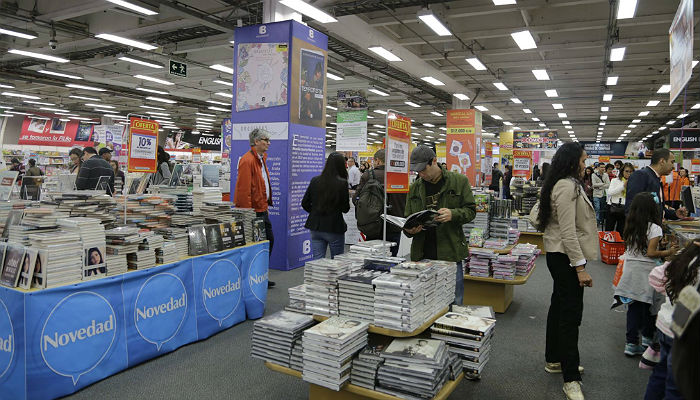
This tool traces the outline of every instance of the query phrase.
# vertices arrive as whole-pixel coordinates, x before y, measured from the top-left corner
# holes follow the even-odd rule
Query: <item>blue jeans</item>
[[[463,262],[461,261],[456,263],[457,267],[456,272],[455,299],[454,304],[463,305],[464,287],[464,277]]]
[[[593,203],[596,215],[597,223],[598,225],[602,225],[605,219],[606,205],[606,197],[593,197]]]
[[[337,255],[344,253],[344,248],[345,242],[344,233],[335,233],[316,231],[311,231],[311,242],[313,257],[314,260],[324,258],[326,253],[326,249],[330,246],[331,258],[333,258]]]
[[[662,332],[658,330],[659,341],[661,349],[659,363],[655,366],[649,379],[644,399],[647,400],[679,400],[683,399],[676,386],[673,378],[671,354],[673,339],[667,336]]]

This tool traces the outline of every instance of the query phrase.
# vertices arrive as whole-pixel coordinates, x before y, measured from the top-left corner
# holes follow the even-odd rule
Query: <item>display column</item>
[[[270,178],[273,205],[269,210],[275,240],[270,262],[270,268],[288,270],[302,266],[312,257],[310,233],[304,226],[308,214],[301,208],[301,201],[312,177],[320,174],[325,161],[327,35],[295,21],[283,21],[274,23],[237,28],[235,32],[236,41],[234,49],[234,94],[231,118],[231,194],[235,193],[238,160],[250,150],[249,133],[257,128],[266,130],[271,138],[267,161]]]

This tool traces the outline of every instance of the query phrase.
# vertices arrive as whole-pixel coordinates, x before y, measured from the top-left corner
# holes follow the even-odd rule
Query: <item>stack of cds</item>
[[[376,381],[378,369],[383,360],[380,355],[381,353],[392,340],[390,337],[379,335],[369,334],[368,340],[368,344],[356,357],[352,362],[352,366],[350,378],[350,383],[362,387],[372,390],[376,389]]]
[[[222,194],[221,189],[217,187],[218,188],[200,188],[192,191],[192,204],[194,212],[200,214],[202,209],[206,203],[216,203],[221,202],[222,198]]]
[[[126,254],[121,254],[117,255],[108,253],[106,256],[106,269],[107,267],[106,275],[109,276],[119,275],[128,271],[128,267],[127,258]]]
[[[306,296],[305,301],[306,311],[318,315],[328,316],[333,315],[338,315],[338,278],[350,272],[351,264],[343,261],[323,258],[321,259],[310,261],[305,264],[304,279]]]
[[[491,260],[496,259],[497,255],[493,250],[483,249],[470,249],[470,257],[468,263],[469,275],[479,277],[488,277],[491,275],[490,264]]]
[[[393,273],[380,276],[373,281],[375,288],[374,321],[374,325],[385,328],[408,332],[416,330],[430,318],[435,311],[434,304],[426,302],[429,295],[434,295],[435,284],[423,281],[418,277],[399,276]]]
[[[540,252],[536,245],[523,243],[519,243],[512,249],[510,254],[513,256],[518,256],[518,260],[516,264],[516,275],[521,276],[527,276],[534,266],[537,258]]]
[[[288,288],[289,302],[288,307],[285,307],[286,310],[299,312],[304,313],[306,312],[305,303],[306,292],[305,286],[304,284]]]
[[[508,243],[508,239],[506,238],[496,238],[492,237],[484,241],[483,246],[484,248],[491,249],[504,249],[507,247]]]
[[[517,230],[520,232],[537,232],[538,230],[532,225],[528,219],[523,217],[518,219],[518,223]]]
[[[156,264],[167,264],[174,263],[180,260],[179,254],[178,252],[177,243],[170,241],[164,241],[160,248],[156,248]]]
[[[518,229],[510,227],[508,233],[508,245],[512,245],[518,242],[520,234],[520,230],[519,232]]]
[[[126,223],[132,225],[151,230],[170,226],[171,222],[171,215],[175,212],[174,201],[174,197],[167,195],[144,194],[142,195],[128,195],[126,201]],[[117,196],[117,208],[119,212],[119,220],[124,222],[125,201],[123,196]]]
[[[352,317],[372,322],[374,319],[374,295],[373,280],[387,272],[371,270],[359,270],[343,276],[338,279],[338,285],[339,295],[338,300],[339,314],[342,316]]]
[[[493,273],[493,278],[499,279],[512,280],[515,278],[516,268],[516,264],[518,260],[518,256],[508,255],[498,255],[496,259],[493,260],[491,264]]]
[[[127,258],[128,268],[137,270],[150,268],[156,266],[156,256],[154,250],[139,250],[139,251],[132,253],[127,254]]]
[[[382,352],[381,356],[384,360],[378,371],[378,382],[377,391],[403,398],[410,396],[410,398],[429,399],[435,397],[445,384],[450,374],[450,361],[446,344],[441,340],[417,338],[410,338],[406,339],[394,339],[390,345]]]
[[[495,319],[453,311],[439,318],[430,329],[431,338],[442,340],[448,344],[450,352],[459,356],[462,360],[465,371],[473,375],[480,375],[488,360],[491,346],[491,339],[495,323]]]
[[[358,319],[336,316],[304,331],[303,337],[303,379],[308,382],[334,390],[339,391],[350,378],[353,355],[367,345],[367,331],[369,324]]]
[[[314,321],[312,317],[308,315],[282,310],[258,320],[254,322],[254,326],[252,334],[252,340],[251,357],[256,358],[289,368],[290,366],[290,357],[292,353],[293,344],[302,337],[304,330],[313,325]]]
[[[162,235],[165,240],[175,243],[176,247],[176,252],[178,259],[186,258],[188,254],[188,237],[187,230],[182,228],[176,228],[173,227],[169,228],[158,229],[156,232],[161,235]]]
[[[39,253],[39,261],[35,268],[35,283],[37,287],[44,288],[58,286],[68,283],[82,280],[82,274],[84,254],[79,234],[77,232],[59,231],[57,232],[32,234],[29,238],[33,248],[37,249]]]
[[[139,229],[135,227],[119,227],[105,231],[106,241],[107,244],[106,253],[113,255],[124,255],[138,251],[139,245],[142,240],[141,236],[139,234]]]
[[[256,217],[256,213],[253,209],[249,208],[236,208],[238,207],[232,209],[233,215],[235,216],[237,224],[241,223],[244,228],[245,242],[248,243],[253,243],[253,236],[252,231],[253,221]]]

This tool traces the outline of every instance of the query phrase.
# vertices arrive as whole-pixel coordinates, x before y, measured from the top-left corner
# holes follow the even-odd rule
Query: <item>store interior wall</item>
[[[17,145],[19,140],[22,125],[24,118],[22,117],[12,117],[7,119],[5,130],[2,142],[3,145],[8,144],[13,145]]]

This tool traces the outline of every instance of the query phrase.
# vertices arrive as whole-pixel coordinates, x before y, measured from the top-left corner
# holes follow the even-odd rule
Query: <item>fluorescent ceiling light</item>
[[[337,110],[337,107],[331,106],[332,105],[327,105],[326,108],[333,110]]]
[[[676,121],[674,120],[670,120],[665,124],[668,125],[672,125],[676,123]]]
[[[635,128],[638,126],[634,124],[630,124],[629,126],[628,124],[628,128]],[[668,121],[671,122],[676,122],[674,121]]]
[[[153,68],[160,69],[164,68],[164,64],[139,57],[131,55],[123,55],[118,57],[119,60],[125,61],[145,66]]]
[[[37,100],[41,99],[41,97],[31,95],[27,95],[13,92],[3,92],[1,93],[3,96],[12,97],[24,98],[28,99]]]
[[[553,109],[563,109],[563,105],[559,103],[553,103],[552,105]]]
[[[502,91],[506,91],[509,89],[501,82],[495,82],[492,84],[500,90]]]
[[[569,130],[568,132],[569,134],[573,134],[576,132],[572,130]]]
[[[206,100],[206,102],[213,104],[215,104],[227,106],[232,106],[230,105],[232,104],[223,102],[212,100]]]
[[[455,96],[455,97],[462,101],[468,100],[470,98],[467,95],[459,93],[453,95]]]
[[[21,29],[10,26],[4,25],[0,25],[0,34],[4,34],[31,40],[32,39],[36,39],[39,35],[35,32]]]
[[[607,120],[608,116],[607,118],[607,115],[601,115],[600,118],[602,120]]]
[[[690,108],[692,109],[700,109],[700,103],[697,103]]]
[[[598,123],[600,124],[598,125],[604,126],[607,124],[603,121],[602,121]]]
[[[223,97],[233,98],[233,95],[229,93],[221,92],[217,92],[214,94]]]
[[[624,137],[627,136],[627,133],[624,133],[620,135],[620,137]]]
[[[650,112],[648,111],[644,111],[642,112],[641,112],[637,115],[640,116],[648,116]]]
[[[158,47],[145,43],[111,34],[105,33],[101,33],[94,36],[97,38],[106,40],[117,43],[123,44],[128,46],[137,48],[145,50],[153,50]]]
[[[537,48],[536,44],[533,37],[529,31],[529,30],[522,31],[511,33],[513,39],[521,50],[525,50]]]
[[[0,109],[12,109],[15,107],[0,105]]]
[[[612,86],[617,85],[619,76],[609,76],[608,78],[607,76],[606,85],[608,86]]]
[[[522,101],[520,99],[516,98],[511,98],[511,101],[516,104],[522,104]]]
[[[511,122],[505,121],[502,123],[507,126],[512,126],[513,124]],[[494,135],[495,137],[495,134]]]
[[[378,89],[374,88],[370,88],[367,90],[378,95],[386,97],[387,96],[389,96],[389,93],[387,93]]]
[[[64,112],[71,112],[68,110],[55,108],[47,107],[41,107],[38,109],[47,111]]]
[[[621,61],[624,59],[625,51],[626,51],[626,47],[619,47],[615,48],[611,49],[610,61],[614,62]]]
[[[633,18],[636,10],[637,4],[637,0],[619,0],[618,6],[617,19],[626,19]]]
[[[441,117],[444,115],[436,111],[431,111],[431,114],[435,116]]]
[[[212,114],[198,112],[194,113],[197,115],[211,117],[216,117],[216,115]]]
[[[315,7],[301,0],[280,0],[279,3],[284,5],[321,23],[328,23],[337,22],[337,19],[318,8]]]
[[[223,72],[234,75],[234,69],[220,64],[215,64],[208,67],[210,68],[218,71]]]
[[[419,11],[417,15],[419,19],[429,27],[439,36],[450,36],[451,33],[447,27],[435,16],[431,10],[427,9],[422,9],[424,10]]]
[[[550,80],[550,78],[546,70],[544,69],[533,69],[532,72],[538,81],[539,80]]]
[[[441,81],[435,78],[430,76],[425,76],[427,77],[422,77],[421,79],[433,85],[438,86],[444,86],[445,84]]]
[[[527,114],[531,114],[533,112],[529,109],[525,108],[524,110],[523,108],[523,112]]]
[[[20,55],[50,61],[56,62],[63,63],[69,62],[70,60],[63,58],[47,55],[39,53],[21,50],[15,49],[9,49],[8,53]]]
[[[50,103],[37,101],[33,100],[23,100],[24,103],[35,104],[40,105],[44,105],[51,106],[55,105],[54,103]]]
[[[501,5],[512,5],[516,4],[516,0],[493,0],[494,5],[498,6]]]
[[[541,127],[546,127],[546,124],[542,123],[537,124]]]
[[[570,121],[566,120],[563,120],[562,123],[564,125],[570,125]]]
[[[103,108],[108,109],[113,109],[117,108],[115,106],[99,104],[87,103],[85,105],[89,107]]]
[[[368,48],[368,49],[373,52],[390,62],[396,62],[403,61],[401,58],[395,55],[390,51],[381,46],[372,46]]]
[[[631,122],[634,123],[641,123],[641,120],[639,119],[635,119]]]
[[[421,125],[428,127],[433,127],[436,125],[429,123],[424,123]]]
[[[488,108],[483,106],[478,105],[474,107],[476,109],[482,112],[487,112],[488,110]]]
[[[566,113],[558,113],[558,115],[557,113],[558,117],[564,119],[562,118],[566,118],[568,117]]]
[[[233,86],[233,82],[231,81],[227,81],[219,79],[213,80],[214,83],[225,85],[231,87]]]
[[[387,113],[387,112],[382,110],[374,110],[373,112],[384,115],[388,114]]]
[[[669,84],[665,84],[667,85],[663,85],[658,89],[657,93],[669,93],[671,89],[671,85]]]
[[[412,106],[410,107],[420,108],[421,106],[413,102],[409,101],[407,101],[403,102],[407,105]]]
[[[476,70],[486,70],[487,68],[478,58],[474,57],[470,58],[466,58],[466,61]]]
[[[611,101],[613,97],[613,94],[609,93],[610,94],[604,94],[603,97],[603,101]]]
[[[503,120],[501,119],[503,118],[498,115],[494,115],[496,114],[490,116],[492,117],[492,118],[496,120]]]
[[[601,108],[601,112],[607,112],[609,111],[609,107],[608,106],[604,106],[602,107]]]
[[[565,125],[565,128],[568,129],[573,129],[571,125]]]
[[[655,100],[651,100],[645,105],[649,107],[653,107],[657,106],[660,102],[661,101]]]
[[[665,126],[662,126],[657,130],[661,131],[667,129]]]
[[[160,90],[153,89],[142,87],[136,87],[135,89],[139,91],[141,91],[149,93],[160,94],[165,95],[169,95],[169,92]]]
[[[149,96],[145,98],[148,100],[149,100],[166,103],[170,104],[174,104],[177,103],[176,101],[168,99],[161,98],[159,97]]]
[[[328,72],[326,74],[327,78],[337,81],[344,80],[344,78],[335,74]]]
[[[688,116],[690,114],[684,113],[681,114],[676,117],[678,119],[682,119]]]
[[[536,117],[532,117],[531,120],[535,122],[540,122],[540,119]]]
[[[65,86],[70,88],[81,89],[86,90],[103,92],[108,91],[105,89],[91,86],[75,84],[66,84]]]
[[[109,2],[130,10],[149,16],[158,14],[159,13],[150,7],[139,5],[132,1],[116,0],[106,0]]]
[[[548,89],[550,90],[545,90],[545,95],[546,93],[547,97],[558,97],[558,93],[557,90],[553,89]]]
[[[202,118],[199,117],[195,119],[199,122],[201,121],[208,122],[216,122],[216,120],[214,119]]]
[[[101,99],[97,98],[90,97],[84,96],[72,95],[67,96],[70,98],[85,100],[90,101],[101,101]]]
[[[172,82],[165,80],[149,76],[143,75],[137,74],[139,75],[134,75],[134,78],[145,80],[170,86],[175,84]]]
[[[148,114],[162,116],[170,116],[170,114],[169,113],[165,113],[152,111],[146,111]]]
[[[598,130],[602,130],[601,131],[605,129],[604,127],[598,127]]]
[[[15,86],[7,83],[0,83],[0,88],[15,89]]]
[[[624,134],[628,134],[632,132],[631,130],[624,130]]]
[[[85,79],[80,75],[61,71],[46,69],[47,68],[43,68],[36,71],[43,74],[62,77],[72,79],[79,79],[77,80]]]
[[[5,113],[15,114],[20,115],[33,115],[30,113],[14,111],[5,111]]]

